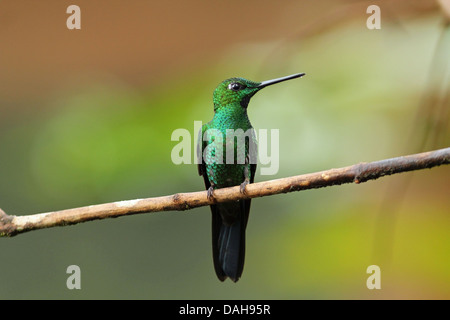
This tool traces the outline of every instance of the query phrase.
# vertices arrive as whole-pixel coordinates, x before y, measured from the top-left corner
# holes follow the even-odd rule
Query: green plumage
[[[243,160],[247,157],[249,150],[249,146],[248,139],[246,139],[245,148],[238,149],[238,141],[243,139],[245,134],[254,131],[247,131],[253,129],[247,115],[247,109],[235,104],[217,110],[213,119],[202,127],[202,136],[208,139],[202,143],[211,147],[211,152],[204,153],[204,158],[206,171],[209,181],[218,188],[233,186],[243,183],[244,170],[246,166],[248,171],[250,169],[249,164],[239,164],[237,159]],[[227,164],[226,152],[233,152],[233,165]],[[227,136],[227,129],[229,133],[234,133],[235,137],[231,144],[226,142]],[[218,148],[222,151],[222,163],[218,163],[214,159],[220,156]],[[252,133],[252,142],[257,143]],[[218,134],[222,137],[217,138]]]
[[[241,78],[233,78],[222,81],[215,90],[213,97],[215,114],[212,120],[202,126],[202,130],[199,136],[198,152],[199,162],[198,171],[203,177],[208,193],[208,197],[212,197],[215,189],[241,185],[241,192],[245,193],[245,188],[248,183],[253,183],[256,169],[257,151],[257,143],[254,131],[247,114],[247,107],[252,96],[266,86],[283,81],[303,76],[305,74],[296,74],[291,76],[259,83]],[[214,266],[218,278],[222,281],[228,277],[235,282],[241,277],[244,264],[245,252],[245,231],[249,214],[251,199],[211,205],[212,219],[212,240]]]

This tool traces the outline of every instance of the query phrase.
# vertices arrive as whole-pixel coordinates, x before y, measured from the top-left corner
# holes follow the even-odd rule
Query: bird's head
[[[302,77],[305,73],[300,73],[281,78],[260,82],[256,82],[242,78],[231,78],[223,81],[215,89],[213,97],[215,111],[228,105],[234,105],[239,104],[243,108],[247,108],[251,97],[263,88],[273,84],[292,79]]]

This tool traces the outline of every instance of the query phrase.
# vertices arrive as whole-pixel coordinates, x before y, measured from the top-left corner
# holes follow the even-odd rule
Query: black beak
[[[305,73],[297,73],[299,74],[295,74],[280,78],[264,81],[260,83],[257,87],[258,88],[263,88],[267,86],[281,82],[292,79],[299,78],[305,75]]]

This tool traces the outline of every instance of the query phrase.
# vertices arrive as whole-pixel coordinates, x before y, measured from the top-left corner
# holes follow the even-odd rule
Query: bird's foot
[[[240,191],[242,194],[246,194],[246,187],[249,183],[249,180],[247,179],[245,179],[243,183],[240,186]]]
[[[210,186],[207,191],[207,199],[210,200],[214,199],[214,194],[213,196],[214,190],[213,186]]]

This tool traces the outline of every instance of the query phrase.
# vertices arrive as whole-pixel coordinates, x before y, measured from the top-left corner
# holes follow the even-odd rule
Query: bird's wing
[[[203,158],[203,151],[206,146],[206,141],[203,140],[204,133],[208,128],[206,123],[202,127],[201,132],[199,132],[197,144],[197,156],[198,168],[198,172],[200,176],[203,176],[206,189],[208,189],[211,185],[208,178],[206,170],[206,166],[204,161]]]
[[[250,161],[250,183],[253,183],[254,181],[257,163],[258,145],[256,135],[253,128],[252,127],[252,132],[251,139],[249,139],[249,157],[248,157]]]
[[[252,131],[252,134],[250,139],[249,140],[249,154],[247,158],[248,160],[249,158],[250,166],[250,183],[254,183],[255,175],[257,164],[256,165],[257,159],[257,140],[254,131]],[[251,202],[251,198],[243,201],[243,207],[244,205],[243,211],[245,214],[243,217],[244,229],[244,231],[247,224],[249,216]]]

